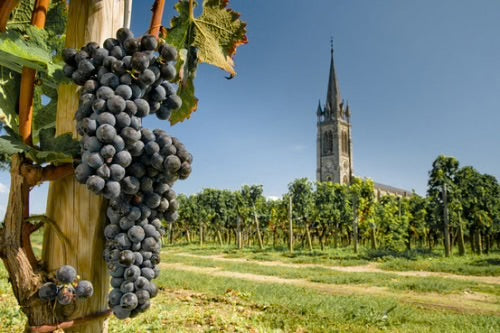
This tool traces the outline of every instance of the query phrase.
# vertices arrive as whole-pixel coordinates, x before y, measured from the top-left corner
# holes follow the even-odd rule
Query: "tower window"
[[[325,131],[323,135],[322,149],[323,155],[329,155],[333,153],[333,135],[332,131]]]
[[[347,154],[348,154],[348,142],[347,133],[344,131],[342,131],[341,141],[342,153]]]

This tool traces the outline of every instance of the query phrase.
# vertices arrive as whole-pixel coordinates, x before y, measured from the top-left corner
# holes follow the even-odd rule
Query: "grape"
[[[134,252],[135,257],[134,264],[138,266],[140,266],[141,265],[143,261],[143,257],[142,256],[139,252]],[[143,245],[139,243],[138,243],[141,247]]]
[[[72,74],[75,72],[75,68],[73,66],[66,64],[65,64],[63,68],[63,72],[66,77],[71,78],[72,78]]]
[[[74,60],[77,64],[84,60],[88,59],[89,58],[89,54],[85,51],[83,50],[79,50],[75,55]]]
[[[169,157],[168,155],[164,162],[164,165],[169,172],[173,173],[177,172],[180,168],[181,167],[181,163],[180,159],[176,156],[174,155],[170,155]]]
[[[139,80],[144,84],[148,86],[152,84],[156,80],[154,72],[149,69],[145,69],[139,76]]]
[[[87,164],[81,163],[83,164],[79,164],[75,169],[75,177],[79,183],[85,183],[90,176],[92,175],[93,171],[92,167],[91,169]]]
[[[96,170],[96,174],[100,177],[105,179],[109,179],[110,177],[110,168],[105,164],[104,164]]]
[[[88,189],[95,193],[100,193],[104,188],[105,184],[105,180],[99,176],[93,175],[87,179],[86,184]]]
[[[58,293],[56,297],[58,303],[62,305],[67,305],[72,303],[75,297],[75,289],[71,286],[67,285],[69,286],[64,286],[58,290]]]
[[[132,76],[128,73],[125,73],[120,76],[120,83],[127,86],[131,89],[131,93],[132,92],[132,88],[129,87],[132,85],[133,80]]]
[[[71,48],[67,48],[63,50],[62,55],[64,62],[69,65],[76,65],[75,57],[77,53],[77,52],[75,49]]]
[[[132,244],[125,233],[119,233],[114,239],[118,244],[118,248],[123,250],[128,249],[129,249]]]
[[[123,42],[123,46],[127,54],[133,54],[139,50],[139,42],[137,39],[133,38],[128,38]]]
[[[117,277],[122,278],[125,270],[125,268],[121,266],[119,266],[118,265],[113,268],[115,269],[110,269],[110,275],[113,277]]]
[[[135,103],[137,108],[136,115],[139,117],[144,117],[148,115],[150,110],[149,104],[146,100],[142,99],[135,99],[134,102]]]
[[[109,50],[113,49],[113,47],[120,45],[119,40],[118,40],[114,38],[109,38],[105,40],[103,44],[104,48],[107,48],[105,49]]]
[[[123,293],[134,292],[134,282],[124,280],[124,281],[120,286],[120,291]]]
[[[167,135],[162,135],[158,137],[156,141],[160,146],[161,147],[168,146],[172,145],[172,138]]]
[[[141,156],[143,152],[144,144],[142,141],[137,141],[132,144],[127,145],[127,148],[132,156]]]
[[[130,165],[132,161],[132,157],[128,151],[124,150],[121,151],[115,154],[113,161],[115,163],[125,168]]]
[[[131,68],[135,70],[141,72],[148,68],[149,66],[149,58],[145,53],[141,52],[137,52],[133,54],[131,62]]]
[[[116,74],[112,73],[106,73],[102,75],[99,81],[100,84],[104,86],[108,86],[112,88],[113,89],[115,89],[120,83],[119,77]]]
[[[122,59],[125,55],[125,51],[123,50],[121,46],[117,45],[118,46],[114,46],[110,51],[110,55],[118,59]]]
[[[150,113],[155,113],[159,110],[161,106],[160,102],[153,102],[153,101],[149,103],[150,107]]]
[[[142,192],[153,192],[153,181],[151,178],[147,177],[143,177],[141,180],[141,184],[140,188]]]
[[[127,233],[129,238],[132,242],[141,242],[144,238],[145,237],[145,233],[143,228],[139,226],[134,226],[130,228]]]
[[[134,282],[134,280],[135,282],[140,275],[141,277],[141,270],[138,266],[134,265],[131,265],[131,266],[125,269],[124,276],[125,280]]]
[[[141,132],[134,129],[130,127],[126,127],[121,130],[120,134],[126,143],[133,143],[141,139]]]
[[[126,100],[131,98],[132,96],[132,90],[129,85],[121,84],[123,85],[119,85],[115,90],[115,94],[120,96],[124,99]]]
[[[119,304],[121,298],[123,294],[119,289],[115,288],[109,293],[108,298],[108,303],[111,307],[112,306]]]
[[[123,283],[124,279],[119,277],[112,277],[110,283],[113,288],[120,288],[121,284]]]
[[[52,282],[47,282],[40,287],[38,294],[39,298],[45,301],[54,301],[58,293],[58,288],[56,284]]]
[[[165,104],[169,109],[176,110],[180,108],[182,104],[182,101],[180,97],[176,95],[170,95],[166,100]]]
[[[118,164],[113,164],[109,167],[110,169],[110,177],[112,180],[119,181],[123,179],[125,175],[125,168]]]
[[[76,270],[71,266],[67,265],[64,265],[57,270],[56,275],[56,279],[60,282],[66,284],[73,283],[77,276]]]
[[[112,71],[116,74],[120,76],[120,83],[121,81],[121,76],[126,73],[127,70],[124,63],[120,60],[116,60],[118,61],[113,62],[112,67]]]
[[[106,100],[114,96],[114,91],[110,87],[104,86],[102,86],[98,88],[96,94],[97,98]]]
[[[165,120],[169,119],[170,116],[172,111],[168,108],[162,105],[158,111],[157,110],[156,115],[159,119],[163,120]]]
[[[104,58],[109,55],[109,51],[107,49],[103,48],[100,48],[96,50],[93,56],[93,61],[95,65],[102,65]]]
[[[134,163],[130,165],[130,166],[127,170],[129,174],[137,178],[138,179],[142,178],[146,173],[146,170],[144,169],[144,165],[140,164],[142,163]]]
[[[145,152],[149,155],[152,155],[159,152],[160,151],[160,147],[159,146],[156,142],[153,141],[149,141],[144,147]]]
[[[116,123],[116,119],[114,115],[108,112],[103,112],[99,114],[97,118],[97,122],[101,125],[106,124],[110,125],[114,127]]]
[[[161,238],[160,235],[155,226],[148,224],[143,227],[144,232],[146,237],[151,237],[155,239],[157,241]],[[153,247],[154,245],[151,240],[148,241]]]
[[[160,52],[161,57],[166,61],[168,62],[176,60],[177,56],[177,51],[173,46],[166,44],[164,44],[161,49]]]
[[[134,207],[131,207],[129,214],[128,213],[127,218],[133,221],[138,221],[136,220],[140,219],[142,213],[140,208],[136,206],[132,206]]]
[[[141,38],[141,49],[145,51],[152,51],[156,49],[158,45],[158,43],[156,37],[152,35],[146,35]]]
[[[87,80],[87,76],[83,73],[81,71],[75,70],[72,74],[72,76],[71,77],[74,82],[79,85],[83,85],[86,80]]]
[[[130,293],[130,292],[123,295],[120,300],[120,306],[124,309],[128,310],[132,310],[137,307],[138,303],[138,301],[137,297],[134,293]]]
[[[112,143],[115,148],[117,152],[120,151],[124,150],[125,146],[125,143],[121,137],[121,136],[116,135],[118,136],[115,136],[112,142]]]
[[[144,277],[150,281],[154,278],[155,274],[153,269],[146,267],[145,267],[141,269],[141,273],[143,277]]]
[[[120,112],[120,113],[116,115],[116,125],[118,128],[122,128],[127,127],[130,125],[131,121],[131,119],[129,115],[128,114],[124,112]]]
[[[98,82],[96,80],[90,79],[92,80],[87,80],[83,86],[82,89],[81,93],[84,94],[89,93],[93,93],[97,90],[98,86]]]
[[[108,181],[104,187],[103,196],[108,199],[115,198],[116,198],[119,196],[121,188],[120,183],[116,181]]]
[[[137,112],[137,106],[134,101],[128,100],[127,99],[126,104],[125,112],[131,116],[135,115]],[[134,96],[134,91],[132,97],[133,98]],[[133,85],[132,88],[134,87]],[[136,85],[135,87],[137,87]],[[132,90],[133,92],[133,89]]]
[[[133,38],[133,34],[131,30],[127,28],[123,27],[119,29],[118,29],[116,33],[116,36],[119,41],[123,42],[128,39],[131,38]]]
[[[136,194],[140,187],[140,182],[137,178],[130,176],[126,177],[122,180],[122,189],[124,193],[129,194]]]
[[[119,319],[125,319],[129,317],[130,317],[131,311],[124,308],[120,305],[117,305],[112,307],[113,314]]]
[[[126,217],[122,217],[119,222],[119,224],[120,228],[124,231],[128,231],[131,227],[135,225],[135,221],[133,221],[129,219]]]
[[[78,71],[81,71],[86,76],[88,76],[92,74],[95,70],[95,68],[91,61],[84,59],[78,63]]]
[[[92,296],[94,292],[93,286],[91,282],[86,280],[80,280],[75,290],[76,295],[81,298],[87,298]]]
[[[160,70],[162,78],[169,81],[175,78],[176,74],[176,70],[174,66],[171,64],[168,63],[163,65],[162,66]]]
[[[114,127],[108,124],[103,124],[98,127],[96,131],[96,135],[98,139],[102,142],[106,143],[110,143],[113,142],[114,138],[116,135],[116,131]]]
[[[122,265],[127,266],[127,267],[132,265],[134,263],[135,259],[135,257],[134,252],[133,252],[129,250],[125,250],[120,253],[119,262]]]
[[[104,234],[106,238],[106,239],[110,240],[114,239],[116,235],[120,233],[121,231],[120,227],[114,224],[108,224],[104,229]]]
[[[92,111],[97,112],[95,113],[100,113],[104,111],[105,111],[106,105],[106,101],[103,99],[97,99],[93,101],[92,106]]]
[[[116,95],[108,99],[106,105],[108,110],[112,113],[117,114],[124,111],[126,106],[125,100],[120,96]]]
[[[130,127],[137,130],[140,130],[142,123],[141,119],[135,116],[132,116],[131,119]]]

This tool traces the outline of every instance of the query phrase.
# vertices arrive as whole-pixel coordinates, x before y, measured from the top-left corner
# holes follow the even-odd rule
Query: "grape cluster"
[[[47,282],[41,286],[38,292],[39,298],[45,301],[52,301],[57,300],[58,303],[62,305],[67,305],[72,303],[78,298],[87,298],[92,296],[94,292],[92,282],[85,280],[79,280],[75,269],[72,266],[66,265],[59,268],[56,273],[55,282]]]
[[[150,35],[135,39],[129,29],[122,28],[117,31],[116,37],[105,40],[102,48],[95,43],[89,43],[79,51],[67,48],[63,53],[65,74],[82,87],[80,91],[80,107],[76,113],[77,129],[82,138],[82,155],[80,164],[75,168],[75,178],[90,190],[110,200],[107,212],[107,224],[104,231],[106,242],[104,256],[112,277],[111,284],[113,288],[107,300],[115,315],[121,319],[137,315],[150,307],[150,298],[157,295],[157,287],[151,280],[157,277],[162,236],[165,232],[162,225],[163,219],[172,224],[178,217],[176,195],[172,187],[176,179],[186,179],[191,172],[192,156],[179,140],[158,129],[152,131],[142,127],[142,119],[153,112],[160,119],[168,119],[172,111],[179,108],[182,102],[175,92],[177,88],[170,82],[177,76],[173,62],[177,57],[177,49],[166,44],[158,45],[157,39]]]

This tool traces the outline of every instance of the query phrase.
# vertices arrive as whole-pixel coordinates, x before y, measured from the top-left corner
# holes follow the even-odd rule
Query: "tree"
[[[447,157],[440,154],[433,163],[433,167],[429,173],[428,190],[428,196],[432,198],[437,204],[433,213],[435,214],[435,219],[442,222],[442,227],[444,240],[445,256],[450,256],[450,242],[448,216],[448,201],[453,198],[453,194],[455,190],[455,179],[459,166],[458,160],[453,157]]]
[[[288,185],[289,193],[292,199],[293,213],[294,220],[298,222],[305,230],[307,240],[309,249],[311,251],[313,250],[310,229],[312,221],[314,205],[313,187],[311,182],[306,178],[301,178],[295,180]]]

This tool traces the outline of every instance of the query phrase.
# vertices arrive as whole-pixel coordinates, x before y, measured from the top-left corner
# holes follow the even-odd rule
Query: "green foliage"
[[[39,164],[51,163],[55,165],[73,162],[73,158],[78,156],[80,149],[78,141],[72,139],[72,135],[68,133],[55,137],[55,128],[49,128],[40,131],[40,147],[32,147],[23,143],[21,137],[16,133],[7,129],[8,135],[0,136],[0,152],[8,155],[12,155],[16,153],[24,153],[26,157]]]
[[[202,14],[198,17],[194,17],[195,0],[180,0],[175,7],[179,15],[173,18],[171,22],[171,27],[168,31],[166,41],[180,50],[178,63],[179,83],[178,95],[182,97],[183,105],[180,110],[174,111],[170,119],[172,125],[189,118],[192,112],[196,111],[198,101],[194,94],[194,86],[193,81],[196,75],[197,66],[198,62],[210,64],[229,72],[231,77],[235,76],[233,57],[236,52],[237,47],[247,42],[246,35],[246,24],[239,19],[239,14],[227,8],[228,0],[204,0]]]

